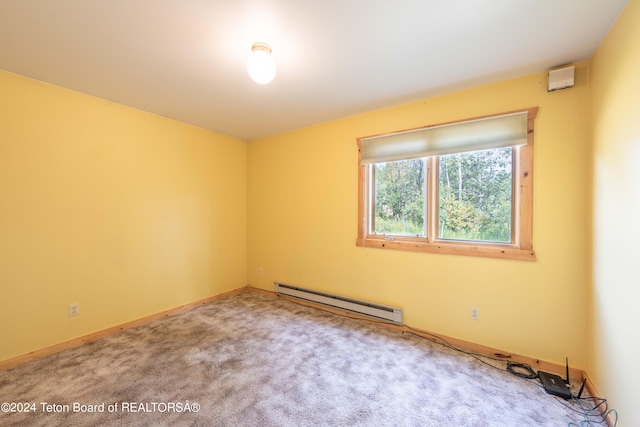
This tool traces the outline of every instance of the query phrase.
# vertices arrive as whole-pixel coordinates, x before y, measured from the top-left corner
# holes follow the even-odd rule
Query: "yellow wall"
[[[637,406],[640,401],[640,371],[637,364],[640,359],[640,271],[639,267],[640,243],[640,82],[639,74],[640,64],[640,2],[632,0],[592,59],[592,73],[591,88],[592,96],[593,162],[593,234],[592,249],[593,267],[589,298],[588,361],[587,370],[603,394],[620,413],[624,425],[640,427],[640,411]]]
[[[246,285],[246,142],[26,78],[0,71],[0,361],[63,341]],[[68,318],[68,303],[80,303],[80,317]]]
[[[566,355],[577,369],[585,366],[587,252],[589,192],[588,64],[578,64],[576,72],[576,85],[573,89],[550,93],[546,92],[546,73],[537,74],[368,113],[251,142],[248,148],[248,276],[250,285],[271,290],[275,281],[302,286],[402,307],[408,325],[509,351],[563,364]],[[357,231],[357,137],[526,108],[535,106],[540,108],[536,124],[534,194],[534,245],[539,261],[530,262],[359,248],[355,246]],[[479,308],[480,321],[470,320],[471,306]]]

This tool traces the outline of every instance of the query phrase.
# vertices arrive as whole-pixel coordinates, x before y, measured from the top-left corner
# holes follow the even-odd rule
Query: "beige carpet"
[[[582,419],[582,407],[576,402],[561,401],[545,394],[536,381],[527,381],[486,365],[471,357],[440,346],[422,338],[250,292],[246,292],[140,327],[122,332],[84,346],[59,353],[0,373],[0,402],[14,402],[13,409],[30,412],[0,412],[0,426],[89,426],[96,425],[131,426],[408,426],[564,426]]]

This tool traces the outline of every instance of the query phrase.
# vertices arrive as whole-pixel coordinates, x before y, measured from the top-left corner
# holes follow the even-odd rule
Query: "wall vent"
[[[402,313],[402,309],[400,308],[383,305],[345,297],[338,295],[311,290],[275,282],[275,290],[276,294],[295,298],[351,312],[374,319],[388,322],[399,325],[403,325]]]
[[[574,86],[574,78],[575,66],[571,66],[563,68],[549,71],[548,74],[548,92],[564,89],[570,88]]]

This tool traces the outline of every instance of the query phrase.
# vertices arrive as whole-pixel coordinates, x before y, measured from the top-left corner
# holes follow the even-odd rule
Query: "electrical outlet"
[[[470,316],[472,320],[479,320],[479,309],[474,307],[475,308],[471,308],[470,312]]]
[[[263,274],[264,272],[262,267],[258,268],[259,275],[262,276],[263,276]]]
[[[74,317],[79,315],[79,303],[69,304],[69,317]]]

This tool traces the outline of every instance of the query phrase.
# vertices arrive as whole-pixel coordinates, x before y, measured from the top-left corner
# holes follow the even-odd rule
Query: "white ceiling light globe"
[[[256,82],[260,84],[267,84],[274,79],[276,72],[276,64],[271,54],[271,50],[269,46],[263,43],[257,43],[252,46],[252,52],[247,61],[247,70],[251,78]]]

